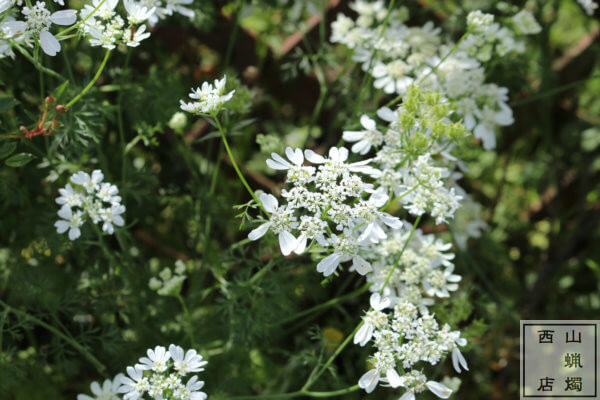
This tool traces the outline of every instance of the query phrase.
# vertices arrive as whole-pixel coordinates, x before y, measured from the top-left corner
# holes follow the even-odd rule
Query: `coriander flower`
[[[150,9],[142,5],[134,0],[124,0],[124,4],[128,17],[127,17],[130,24],[137,25],[142,23],[152,16],[156,10],[155,6]]]
[[[204,371],[203,366],[207,365],[207,361],[203,361],[203,357],[196,352],[195,350],[191,349],[186,352],[179,346],[171,344],[169,347],[169,352],[173,361],[174,368],[182,375],[185,375],[192,372],[195,373]]]
[[[272,159],[267,159],[266,162],[269,167],[276,170],[288,170],[287,178],[290,183],[306,184],[315,172],[315,168],[310,166],[303,166],[304,160],[302,149],[292,149],[291,147],[287,147],[285,151],[287,157],[292,163],[289,162],[275,152],[271,154]]]
[[[289,232],[297,226],[296,218],[292,215],[292,210],[286,207],[279,207],[277,199],[273,195],[267,194],[260,194],[260,200],[265,210],[271,214],[268,222],[264,223],[249,233],[248,238],[253,241],[258,239],[265,235],[270,228],[274,233],[278,235],[279,242],[282,254],[286,256],[296,249],[298,244],[296,238]]]
[[[58,211],[58,215],[61,219],[56,222],[55,225],[57,232],[62,234],[68,230],[68,236],[70,240],[75,240],[80,237],[81,233],[80,228],[84,223],[82,211],[76,211],[74,214],[69,206],[65,205]]]
[[[338,236],[334,234],[328,240],[329,244],[334,248],[334,253],[326,257],[318,263],[316,269],[326,277],[332,274],[337,268],[340,263],[352,260],[352,269],[357,271],[361,275],[365,275],[372,270],[372,265],[359,254],[358,247],[362,244],[352,237],[352,232],[349,230],[345,230],[343,235]]]
[[[367,154],[370,150],[372,146],[380,146],[383,141],[383,134],[379,131],[377,129],[375,121],[366,115],[362,115],[360,119],[361,124],[365,130],[363,131],[343,131],[343,140],[350,142],[357,142],[351,147],[352,152],[361,154],[362,155]]]
[[[208,114],[217,113],[225,103],[229,101],[233,96],[235,89],[225,94],[224,92],[226,81],[226,75],[220,80],[215,80],[214,85],[207,82],[203,82],[202,86],[192,91],[189,95],[190,98],[198,101],[186,103],[182,100],[180,100],[181,109],[188,112],[200,114]]]
[[[380,293],[373,293],[370,298],[370,305],[373,310],[369,310],[363,318],[364,323],[356,333],[353,340],[355,344],[359,344],[362,348],[367,344],[372,337],[375,329],[383,326],[387,321],[387,316],[380,311],[390,306],[391,302],[388,297],[381,298]]]
[[[140,360],[144,365],[138,364],[134,367],[127,367],[128,377],[122,377],[119,392],[124,394],[124,400],[151,399],[188,400],[203,400],[207,399],[207,394],[199,390],[204,387],[204,382],[199,380],[198,375],[193,375],[184,385],[183,377],[189,373],[203,371],[203,366],[207,364],[194,350],[184,351],[180,346],[170,345],[168,352],[163,346],[156,346],[154,350],[148,349],[149,358],[141,358]],[[174,358],[169,352],[173,350]]]
[[[102,387],[97,381],[91,382],[90,389],[94,397],[84,394],[80,394],[77,396],[77,400],[120,400],[119,394],[118,390],[121,384],[121,380],[125,377],[120,373],[113,378],[113,380],[107,379],[103,382]]]
[[[140,364],[135,365],[143,370],[148,370],[150,369],[156,372],[164,372],[167,368],[167,363],[171,357],[170,353],[162,346],[156,346],[155,349],[148,349],[147,352],[148,357],[140,358]]]
[[[70,177],[71,183],[67,183],[65,187],[59,190],[60,196],[56,198],[56,203],[63,206],[58,212],[59,220],[55,224],[58,233],[69,231],[68,236],[70,240],[74,240],[81,236],[80,228],[88,218],[95,224],[101,222],[103,231],[109,234],[114,234],[114,226],[124,226],[125,222],[122,215],[125,211],[125,207],[121,203],[121,198],[118,194],[118,187],[107,182],[103,183],[104,175],[100,170],[93,170],[91,176],[85,172],[79,171]]]
[[[461,367],[468,371],[469,369],[466,360],[460,351],[458,346],[464,346],[467,344],[467,340],[459,337],[455,341],[454,347],[452,351],[452,363],[455,370],[459,373],[461,373]]]
[[[130,377],[122,376],[120,381],[121,385],[118,391],[124,394],[124,400],[136,400],[143,396],[146,391],[151,388],[148,378],[144,377],[144,370],[138,364],[134,367],[128,366],[126,370],[129,376]]]
[[[39,1],[31,7],[25,6],[21,12],[25,15],[28,31],[32,32],[38,35],[39,41],[43,51],[50,56],[55,56],[61,49],[60,43],[49,30],[52,24],[67,26],[73,24],[77,18],[77,12],[74,10],[62,10],[51,13],[46,7],[46,3]]]

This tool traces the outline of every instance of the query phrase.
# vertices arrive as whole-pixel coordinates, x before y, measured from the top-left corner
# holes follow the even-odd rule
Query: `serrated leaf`
[[[25,165],[31,161],[34,157],[32,154],[28,153],[21,153],[12,156],[5,161],[5,164],[10,167],[20,167]]]
[[[0,160],[5,158],[12,154],[16,148],[17,144],[14,142],[5,142],[4,144],[0,145]]]

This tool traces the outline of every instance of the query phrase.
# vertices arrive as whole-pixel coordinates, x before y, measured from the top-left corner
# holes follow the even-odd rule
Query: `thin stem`
[[[69,108],[79,100],[94,84],[97,81],[106,65],[110,55],[111,51],[110,49],[106,51],[105,56],[99,68],[96,73],[92,79],[88,84],[78,95],[65,105],[66,108]]]
[[[109,262],[112,266],[116,266],[117,264],[116,260],[108,247],[105,242],[102,233],[96,224],[92,223],[93,230],[94,230],[98,238],[99,242],[98,242],[103,251],[105,255],[109,260]]]
[[[374,48],[369,60],[367,71],[366,70],[361,83],[357,104],[354,111],[355,116],[362,105],[364,92],[365,88],[369,85],[372,77],[371,72],[373,66],[373,62],[377,54],[378,49]],[[382,28],[378,36],[377,41],[379,41],[384,34],[387,29],[389,17],[394,6],[395,0],[391,0],[389,5],[387,11],[386,15],[384,19]]]
[[[419,183],[401,195],[397,197],[392,200],[387,204],[384,206],[382,211],[384,211],[388,209],[394,204],[401,199],[411,193],[418,188],[421,184],[422,183]]]
[[[191,346],[194,348],[196,347],[195,344],[193,332],[193,327],[191,317],[189,313],[188,309],[183,298],[179,293],[177,297],[181,305],[187,322],[188,328],[188,334]]]
[[[64,340],[81,353],[86,359],[92,363],[99,373],[104,374],[106,367],[97,359],[84,347],[77,342],[60,331],[51,325],[25,312],[16,309],[12,307],[0,300],[0,304],[5,308],[7,312],[11,312],[24,318],[48,330]]]
[[[361,322],[354,330],[351,334],[347,336],[340,346],[338,347],[334,353],[321,368],[314,376],[312,379],[307,381],[303,387],[301,391],[305,391],[309,389],[319,378],[329,367],[337,357],[344,349],[350,342],[354,336],[363,325],[365,321],[361,321]]]
[[[119,137],[122,150],[121,177],[121,181],[125,183],[126,177],[126,168],[125,137],[123,119],[122,105],[123,95],[123,86],[125,83],[126,75],[128,75],[128,67],[131,57],[131,50],[132,49],[128,48],[122,72],[121,81],[121,89],[119,90],[118,101],[117,117],[119,133]]]
[[[224,130],[216,114],[212,115],[212,116],[217,125],[220,134],[227,153],[238,176],[248,192],[264,213],[269,217],[269,214],[264,208],[262,204],[256,196],[254,192],[250,187],[243,175],[237,164],[229,146]]]
[[[314,392],[303,390],[298,391],[294,392],[277,394],[266,394],[250,396],[235,396],[226,398],[226,400],[243,400],[266,399],[285,399],[299,397],[303,397],[326,398],[330,397],[339,396],[359,390],[360,388],[357,384],[343,389],[333,391],[325,392]]]
[[[229,65],[234,45],[236,41],[239,28],[239,19],[240,19],[243,7],[243,2],[237,0],[235,7],[236,11],[235,12],[235,20],[232,34],[230,36],[226,52],[226,55],[224,63],[224,67],[227,68]]]
[[[57,39],[62,37],[71,31],[78,28],[80,26],[86,22],[89,18],[93,16],[98,9],[104,4],[106,0],[102,0],[98,5],[97,7],[92,10],[92,12],[87,15],[84,19],[64,30],[55,35]]]
[[[55,77],[63,81],[68,80],[61,75],[54,71],[50,69],[45,67],[41,64],[24,49],[16,43],[11,43],[17,50],[35,66],[38,70],[47,74]]]
[[[406,241],[403,246],[396,262],[386,278],[384,285],[382,287],[379,292],[382,295],[383,291],[389,282],[392,276],[396,269],[399,265],[401,260],[401,258],[411,239],[421,219],[422,215],[419,215],[415,221],[413,225],[410,233]]]
[[[356,297],[367,291],[370,286],[370,283],[367,283],[356,290],[339,297],[335,298],[306,310],[300,312],[296,314],[277,322],[274,326],[283,325],[287,323],[318,311],[334,306],[352,298]]]

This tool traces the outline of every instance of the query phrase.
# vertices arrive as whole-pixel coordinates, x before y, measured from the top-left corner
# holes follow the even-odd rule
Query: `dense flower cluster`
[[[187,374],[194,374],[204,371],[204,366],[208,363],[194,350],[184,351],[182,347],[171,344],[168,350],[161,346],[157,346],[153,349],[147,349],[147,357],[140,358],[138,364],[126,368],[128,377],[120,373],[112,380],[105,380],[101,387],[96,381],[91,384],[91,390],[95,397],[82,394],[78,395],[77,400],[128,400],[151,399],[190,400],[203,400],[207,399],[207,394],[201,391],[204,385],[204,381],[199,381],[197,374],[186,379]]]
[[[354,59],[362,64],[364,70],[372,74],[375,87],[389,94],[404,94],[413,83],[419,83],[421,87],[440,93],[458,105],[457,112],[464,117],[466,127],[482,140],[485,149],[495,148],[495,127],[509,125],[513,123],[512,112],[507,105],[507,89],[485,81],[485,73],[481,62],[489,60],[495,50],[501,56],[525,51],[524,43],[516,38],[517,35],[539,33],[540,27],[530,13],[523,11],[513,17],[511,23],[513,30],[493,22],[493,16],[476,11],[469,15],[469,31],[460,43],[458,50],[451,53],[454,44],[450,42],[444,43],[439,29],[429,22],[421,27],[409,27],[402,22],[407,17],[396,12],[389,17],[387,29],[379,29],[387,14],[383,1],[368,2],[356,0],[351,7],[359,14],[355,20],[340,14],[332,25],[332,41],[343,44],[354,51]]]
[[[310,150],[304,151],[287,147],[286,152],[287,160],[274,152],[266,163],[273,169],[287,171],[287,181],[292,187],[283,191],[282,195],[288,203],[280,206],[276,198],[272,195],[262,194],[260,199],[266,211],[270,213],[269,220],[248,234],[251,241],[262,237],[269,229],[278,235],[282,253],[287,256],[293,251],[298,254],[304,253],[309,239],[317,243],[327,252],[331,253],[317,264],[317,270],[327,276],[331,275],[341,262],[352,261],[352,269],[363,275],[372,270],[370,264],[359,254],[360,248],[378,242],[386,237],[382,225],[395,230],[403,226],[400,220],[381,210],[390,198],[385,192],[373,190],[373,185],[363,181],[361,175],[376,176],[380,174],[378,170],[368,165],[370,160],[353,163],[347,163],[349,151],[344,148],[331,147],[327,158]],[[305,158],[314,165],[303,166]]]
[[[94,170],[91,175],[82,171],[73,174],[65,187],[59,190],[60,196],[56,198],[56,203],[62,206],[58,212],[59,219],[55,224],[58,233],[64,233],[68,231],[69,240],[76,240],[81,234],[80,228],[85,222],[89,218],[93,224],[102,223],[102,230],[109,234],[114,234],[114,226],[124,226],[124,220],[122,216],[126,208],[121,203],[121,198],[117,187],[111,183],[103,182],[104,176],[100,170]]]
[[[195,101],[187,103],[180,99],[180,106],[182,110],[192,113],[201,114],[213,114],[218,112],[226,102],[230,100],[235,92],[235,89],[225,94],[226,76],[222,76],[224,78],[215,80],[214,85],[208,82],[204,82],[201,87],[197,88],[190,93],[189,97]]]
[[[72,25],[77,21],[78,13],[80,19],[77,28],[89,38],[89,43],[93,46],[101,46],[108,49],[113,49],[118,45],[125,45],[131,47],[138,47],[140,42],[150,36],[145,23],[151,26],[168,16],[178,13],[190,18],[194,18],[194,12],[185,6],[191,4],[192,0],[147,0],[140,2],[133,0],[123,0],[125,15],[121,16],[116,10],[120,0],[92,0],[92,4],[86,4],[80,11],[69,9],[52,12],[50,5],[43,1],[38,1],[31,6],[26,5],[19,11],[24,17],[24,21],[16,20],[14,15],[18,13],[18,7],[22,6],[22,1],[1,0],[0,5],[0,57],[14,56],[12,49],[13,45],[18,44],[28,47],[32,46],[32,39],[37,39],[43,51],[50,56],[54,56],[61,50],[60,37],[50,32],[52,24],[64,26]],[[64,6],[64,0],[57,0],[58,5]]]

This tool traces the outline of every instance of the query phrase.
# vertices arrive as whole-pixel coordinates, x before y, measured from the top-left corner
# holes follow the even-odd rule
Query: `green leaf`
[[[17,144],[14,142],[6,142],[0,146],[0,160],[5,158],[12,154],[16,148]]]
[[[21,153],[12,156],[5,161],[6,165],[10,167],[20,167],[25,165],[31,161],[34,157],[32,154],[28,153]]]
[[[20,103],[19,102],[19,101],[13,98],[7,96],[4,96],[0,97],[0,112],[5,112],[10,110]]]

